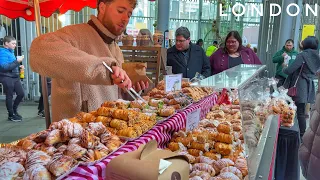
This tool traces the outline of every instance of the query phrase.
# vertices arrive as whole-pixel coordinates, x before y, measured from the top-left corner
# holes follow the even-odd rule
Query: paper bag
[[[149,81],[149,83],[153,83],[152,82],[146,75],[146,73],[147,63],[131,62],[127,62],[129,63],[123,63],[122,65],[123,71],[124,69],[131,80],[133,85],[140,81],[145,81],[143,82]]]
[[[167,150],[158,150],[156,141],[153,140],[145,145],[140,146],[138,150],[120,155],[115,158],[111,160],[106,169],[106,178],[109,180],[172,180],[182,180],[189,179],[189,165],[187,157],[172,152]],[[159,172],[159,164],[161,158],[172,163],[160,176]]]

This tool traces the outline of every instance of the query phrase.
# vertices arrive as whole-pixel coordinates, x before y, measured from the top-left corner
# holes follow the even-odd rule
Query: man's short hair
[[[97,9],[99,14],[99,4],[102,2],[106,4],[107,3],[111,3],[115,0],[98,0],[97,3]],[[133,9],[135,9],[137,5],[137,0],[126,0],[130,2],[130,4],[132,4]]]
[[[215,40],[214,42],[213,40],[213,44],[218,44],[218,41]]]
[[[5,36],[3,39],[3,44],[4,46],[6,42],[9,43],[14,40],[17,40],[12,36]]]
[[[186,39],[190,38],[190,31],[187,29],[189,28],[183,27],[182,26],[178,28],[175,33],[175,37],[180,36],[182,36]]]

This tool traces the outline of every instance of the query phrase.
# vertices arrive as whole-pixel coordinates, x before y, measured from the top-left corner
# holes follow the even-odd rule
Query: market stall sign
[[[181,90],[182,86],[181,87],[182,81],[182,74],[174,74],[172,75],[166,75],[164,79],[165,79],[165,91],[166,93],[171,92],[177,91]]]
[[[195,128],[198,127],[200,119],[201,108],[199,108],[193,111],[188,114],[187,113],[186,129],[187,133],[189,131],[191,131]]]

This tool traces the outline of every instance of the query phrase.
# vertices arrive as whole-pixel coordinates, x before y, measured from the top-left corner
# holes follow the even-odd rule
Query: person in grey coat
[[[201,47],[190,42],[190,34],[189,30],[185,27],[181,27],[176,30],[175,36],[176,38],[176,44],[172,47],[167,50],[167,66],[172,66],[172,70],[173,74],[183,74],[183,78],[190,78],[190,79],[194,78],[197,72],[201,74],[206,77],[211,76],[211,69],[209,60],[204,51]]]
[[[301,46],[303,51],[297,55],[296,60],[286,68],[282,70],[288,76],[283,86],[288,89],[294,86],[297,79],[298,79],[296,86],[297,88],[297,95],[294,97],[292,97],[297,107],[297,117],[299,125],[300,133],[301,138],[305,132],[306,128],[306,118],[305,114],[306,104],[309,103],[313,104],[315,101],[315,86],[313,80],[315,77],[317,71],[320,67],[320,59],[319,55],[317,51],[318,47],[318,42],[317,38],[311,35],[301,42]],[[299,74],[302,67],[303,69],[299,78]]]
[[[303,176],[308,180],[318,180],[320,176],[320,170],[319,172],[320,164],[320,140],[319,142],[320,134],[320,83],[320,70],[318,73],[318,90],[316,98],[316,101],[313,107],[311,112],[310,125],[308,129],[302,139],[303,139],[302,143],[299,149],[299,158]]]

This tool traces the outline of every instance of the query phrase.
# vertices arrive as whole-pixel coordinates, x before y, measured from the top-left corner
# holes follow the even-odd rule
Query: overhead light
[[[26,11],[25,11],[28,16],[31,16],[32,14],[31,10],[30,9],[26,9]]]
[[[58,18],[60,22],[65,22],[66,19],[65,14],[59,14]]]

